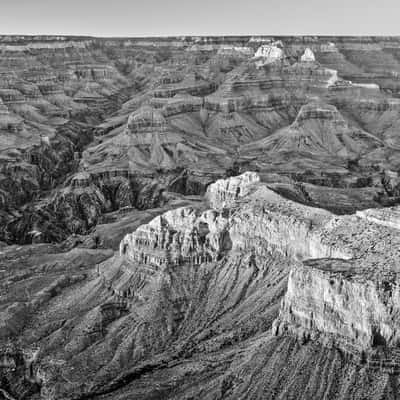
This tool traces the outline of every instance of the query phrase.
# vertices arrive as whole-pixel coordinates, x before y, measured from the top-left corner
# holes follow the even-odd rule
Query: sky
[[[204,35],[341,35],[400,35],[400,0],[215,0],[24,0],[0,0],[0,34],[23,34],[27,35],[50,34],[81,35],[113,37]]]

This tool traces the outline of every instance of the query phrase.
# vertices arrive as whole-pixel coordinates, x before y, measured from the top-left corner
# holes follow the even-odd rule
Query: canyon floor
[[[400,339],[400,39],[396,37],[200,37],[117,39],[52,36],[0,36],[0,399],[14,400],[233,399],[375,399],[399,399]]]

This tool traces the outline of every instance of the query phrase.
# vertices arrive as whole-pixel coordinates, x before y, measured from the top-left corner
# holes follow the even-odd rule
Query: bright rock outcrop
[[[190,208],[180,208],[168,212],[156,218],[149,223],[140,227],[133,233],[126,236],[120,244],[120,254],[126,256],[129,260],[143,264],[152,265],[157,268],[165,268],[171,265],[177,265],[187,262],[195,264],[200,264],[206,262],[216,261],[223,253],[232,247],[227,232],[228,220],[219,213],[211,210],[203,212]]]
[[[346,261],[339,259],[324,259],[322,260],[309,260],[300,265],[293,268],[289,277],[287,293],[282,303],[280,316],[275,323],[276,333],[293,332],[304,340],[311,339],[320,339],[324,343],[335,344],[351,353],[365,351],[370,351],[379,346],[397,349],[400,344],[400,309],[399,305],[400,295],[400,287],[394,275],[388,272],[374,278],[369,271],[362,267],[364,263],[357,260]]]
[[[260,178],[258,174],[253,172],[245,172],[244,174],[228,179],[221,179],[210,185],[207,191],[206,196],[212,208],[218,209],[222,209],[233,205],[234,202],[248,193],[249,188],[251,188],[253,184],[259,182]]]
[[[255,59],[258,59],[257,64],[259,66],[270,64],[279,61],[283,59],[285,55],[283,50],[283,46],[282,42],[278,41],[270,44],[261,45],[257,50],[254,56]]]
[[[301,62],[314,62],[316,61],[315,56],[313,52],[310,48],[306,48],[302,56],[301,57]]]

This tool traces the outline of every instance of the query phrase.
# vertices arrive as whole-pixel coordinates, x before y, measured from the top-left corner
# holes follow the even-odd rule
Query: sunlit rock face
[[[313,52],[310,48],[306,48],[306,49],[301,57],[301,62],[315,62],[316,60],[315,56]]]
[[[243,174],[229,179],[221,179],[210,185],[207,190],[206,196],[212,208],[219,209],[227,208],[233,205],[235,201],[247,194],[249,189],[256,183],[260,181],[260,178],[258,174],[253,172],[247,172]]]
[[[133,233],[124,238],[120,246],[120,254],[125,255],[128,259],[136,262],[155,266],[159,268],[165,268],[169,265],[177,265],[187,262],[195,264],[200,264],[206,262],[216,261],[225,251],[229,250],[231,245],[227,229],[228,220],[216,211],[207,211],[203,213],[191,208],[181,208],[166,213],[156,218],[146,225],[140,227]]]
[[[255,59],[258,59],[257,64],[259,66],[267,65],[282,60],[284,57],[284,52],[282,48],[283,46],[282,42],[278,41],[268,45],[263,45],[258,48],[254,56]]]
[[[346,350],[350,352],[356,350],[371,350],[377,346],[398,347],[400,343],[399,318],[399,309],[400,287],[393,274],[382,274],[379,279],[370,279],[367,271],[359,261],[346,261],[338,259],[324,259],[320,260],[307,261],[301,266],[294,267],[289,275],[288,290],[282,303],[280,316],[275,325],[278,333],[292,332],[298,335],[304,340],[311,338],[315,339],[322,335],[322,340],[336,342]]]
[[[325,226],[323,235],[329,232],[329,241],[338,244],[341,251],[347,249],[347,256],[339,253],[321,257],[322,253],[309,257],[300,264],[294,265],[289,277],[288,290],[282,303],[279,316],[274,325],[275,334],[282,335],[291,333],[305,341],[310,339],[319,341],[325,345],[335,344],[345,351],[358,357],[363,354],[371,363],[375,362],[375,350],[385,348],[391,354],[386,357],[388,361],[385,368],[392,368],[391,359],[396,357],[400,342],[398,301],[400,295],[398,269],[399,251],[398,218],[396,210],[377,210],[365,210],[349,217],[332,218]]]

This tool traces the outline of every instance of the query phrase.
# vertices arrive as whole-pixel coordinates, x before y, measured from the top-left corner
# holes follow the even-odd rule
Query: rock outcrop
[[[369,279],[370,271],[359,260],[347,261],[340,259],[307,260],[302,266],[294,267],[289,275],[288,290],[282,303],[280,316],[275,323],[276,333],[293,332],[304,340],[322,338],[322,343],[330,345],[334,343],[350,354],[355,354],[363,352],[369,356],[373,350],[380,346],[391,348],[398,352],[400,342],[398,301],[400,293],[400,289],[394,272],[383,274],[377,279]]]
[[[194,209],[188,208],[181,208],[168,212],[156,218],[146,225],[142,226],[122,240],[120,247],[120,254],[135,262],[154,266],[158,268],[166,268],[170,265],[179,265],[184,263],[201,264],[218,260],[226,251],[230,250],[231,245],[227,231],[228,220],[217,212],[211,210],[202,213]]]
[[[250,188],[256,183],[260,181],[260,178],[258,174],[253,172],[245,172],[244,174],[228,179],[221,179],[210,185],[207,190],[206,197],[211,207],[215,209],[222,209],[231,207],[238,199],[247,195]]]
[[[259,47],[256,52],[254,56],[257,60],[257,65],[260,66],[267,65],[282,60],[284,57],[283,43],[279,41],[271,44],[266,44]]]
[[[313,52],[310,48],[306,48],[306,49],[301,57],[301,62],[315,62],[316,60],[315,56]]]

